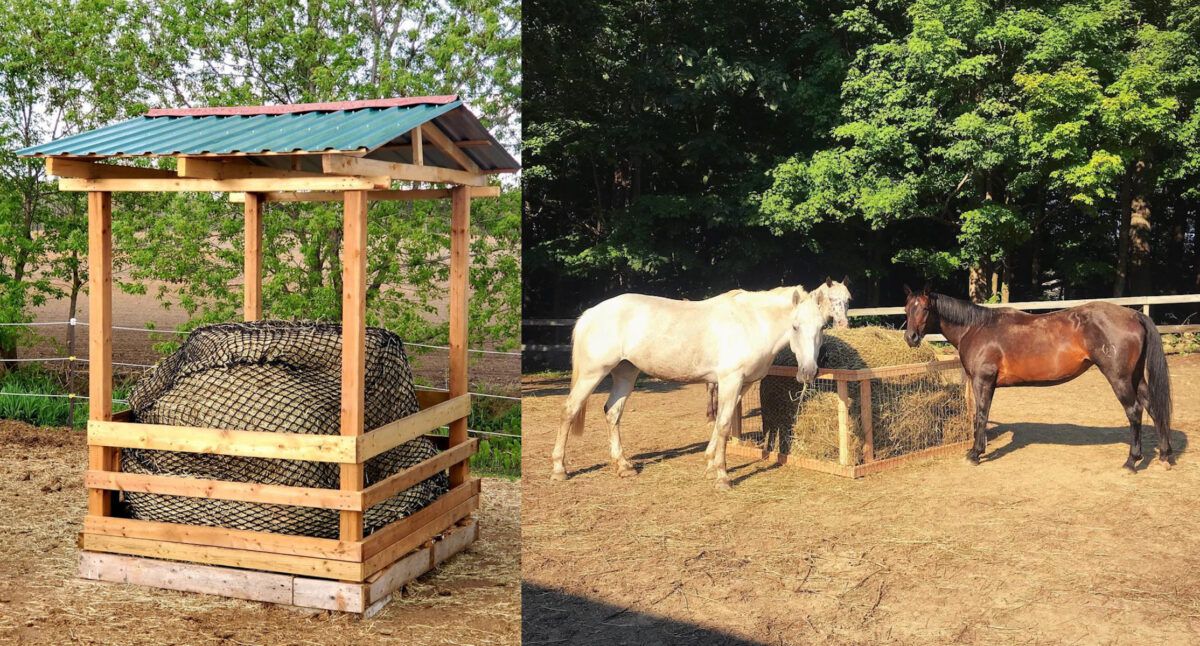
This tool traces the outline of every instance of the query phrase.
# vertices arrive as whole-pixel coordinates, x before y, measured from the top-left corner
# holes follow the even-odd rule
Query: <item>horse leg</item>
[[[1171,453],[1169,434],[1169,429],[1164,424],[1160,424],[1158,419],[1153,419],[1158,435],[1158,448],[1159,462],[1169,469],[1170,467],[1169,457]],[[1150,388],[1148,382],[1144,376],[1137,387],[1137,397],[1139,406],[1143,409],[1150,410]],[[1139,441],[1139,451],[1138,457],[1141,458],[1140,445]],[[1139,431],[1141,418],[1139,414]]]
[[[1119,368],[1105,362],[1096,364],[1108,381],[1113,391],[1126,414],[1130,430],[1130,443],[1128,457],[1123,466],[1131,472],[1136,473],[1136,465],[1142,459],[1141,436],[1143,411],[1149,396],[1148,388],[1143,394],[1135,383],[1131,375]]]
[[[714,431],[717,436],[712,462],[716,480],[716,489],[721,490],[729,490],[732,486],[726,470],[726,448],[737,403],[741,399],[742,387],[742,379],[741,374],[721,381],[718,390],[719,394],[718,413]]]
[[[623,454],[621,445],[619,423],[626,403],[630,394],[633,390],[640,371],[636,366],[627,362],[622,362],[612,372],[612,386],[610,394],[605,406],[605,413],[610,429],[610,445],[611,455],[619,477],[627,477],[637,475],[635,467]]]
[[[974,443],[971,449],[966,453],[966,458],[972,465],[978,465],[981,457],[987,448],[986,428],[989,416],[992,399],[996,385],[996,374],[972,374],[972,388],[975,401],[974,422]]]
[[[592,370],[581,372],[573,384],[564,406],[563,415],[552,456],[553,466],[551,478],[560,481],[567,479],[564,463],[567,435],[574,429],[576,433],[582,432],[587,399],[598,384],[608,374],[609,368],[601,370]]]
[[[720,425],[714,423],[713,431],[705,453],[706,457],[706,466],[705,477],[711,477],[717,471],[714,457],[720,437]],[[711,397],[709,420],[715,422],[718,417],[718,388],[716,384],[708,384],[708,391]],[[741,402],[750,387],[750,383],[742,387],[739,393],[737,402],[735,402],[734,417],[738,411],[736,404]],[[731,424],[734,419],[731,415]]]

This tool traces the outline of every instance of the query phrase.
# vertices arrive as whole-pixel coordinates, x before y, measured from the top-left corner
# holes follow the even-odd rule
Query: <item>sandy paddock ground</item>
[[[585,434],[568,442],[568,482],[550,482],[550,452],[568,380],[526,377],[524,408],[525,440],[522,524],[524,644],[859,643],[1200,644],[1200,465],[1187,445],[1200,435],[1200,356],[1170,358],[1176,408],[1173,441],[1182,451],[1172,471],[1144,461],[1138,474],[1123,472],[1128,433],[1123,413],[1102,375],[1093,370],[1065,386],[998,390],[991,417],[993,430],[984,464],[975,468],[960,457],[933,459],[857,481],[732,457],[733,492],[719,495],[704,477],[705,388],[645,381],[630,399],[622,429],[627,453],[641,470],[636,478],[618,479],[608,462],[608,435],[601,412],[606,394],[591,397]],[[1147,457],[1153,456],[1154,431],[1143,434]]]
[[[482,540],[407,587],[404,598],[391,602],[377,618],[364,621],[342,614],[307,612],[218,597],[84,581],[75,578],[77,551],[75,544],[87,503],[81,479],[86,466],[84,432],[53,428],[41,428],[0,420],[0,585],[0,643],[35,644],[272,644],[336,644],[344,646],[365,643],[426,644],[519,644],[520,604],[519,594],[519,483],[501,479],[484,479],[482,508],[479,513]]]

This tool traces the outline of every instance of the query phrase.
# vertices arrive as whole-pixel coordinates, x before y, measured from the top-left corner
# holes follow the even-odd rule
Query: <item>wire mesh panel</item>
[[[862,465],[970,440],[972,432],[972,413],[960,369],[953,365],[936,366],[932,371],[924,364],[916,364],[908,374],[873,376],[871,370],[830,371],[839,377],[818,379],[807,385],[798,383],[793,377],[769,376],[749,389],[743,399],[741,444],[789,457],[807,458],[850,466]],[[841,430],[844,424],[846,438],[844,463]]]
[[[884,378],[872,380],[871,401],[873,424],[874,456],[876,460],[894,457],[969,439],[971,435],[971,424],[966,395],[959,370],[945,370],[929,374]]]
[[[798,383],[794,378],[780,377],[767,377],[750,388],[743,398],[743,417],[741,442],[784,455],[836,461],[839,455],[838,420],[838,398],[835,380],[819,379],[806,386]]]
[[[129,402],[137,422],[234,430],[334,435],[340,432],[341,326],[327,323],[264,321],[206,326],[192,332],[179,350],[149,370],[130,393]],[[339,512],[334,510],[132,492],[124,494],[125,513],[136,519],[333,538],[339,535]],[[337,489],[340,481],[338,464],[138,449],[121,450],[121,471],[264,484]],[[364,423],[367,431],[419,411],[403,343],[396,334],[372,327],[367,330]],[[364,512],[366,534],[429,504],[448,489],[448,478],[442,472]],[[428,439],[418,437],[365,462],[365,486],[369,486],[437,454],[437,449]]]

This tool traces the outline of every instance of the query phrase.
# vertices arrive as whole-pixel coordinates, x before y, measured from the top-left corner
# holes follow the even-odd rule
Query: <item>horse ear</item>
[[[925,285],[923,289],[923,293],[927,295],[931,293],[933,288],[932,281],[926,281]]]
[[[828,287],[832,287],[833,283],[832,279],[828,274],[825,281],[825,285]]]
[[[811,296],[814,300],[815,304],[821,309],[824,309],[827,299],[826,293],[822,290],[812,292]]]
[[[910,296],[912,295],[912,291],[910,287],[906,284],[903,285],[903,290],[906,297]]]
[[[845,275],[841,282],[842,282],[843,285],[848,287],[850,283],[849,276],[847,275],[849,274]]]
[[[792,303],[793,306],[797,306],[801,302],[802,298],[800,290],[794,290],[793,294]]]

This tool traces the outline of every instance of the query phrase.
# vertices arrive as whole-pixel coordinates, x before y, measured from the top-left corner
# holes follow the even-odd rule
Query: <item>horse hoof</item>
[[[1163,459],[1158,461],[1164,470],[1171,470],[1172,466],[1169,460]]]
[[[638,475],[638,471],[632,466],[627,466],[625,467],[619,467],[617,472],[619,477],[623,478],[632,477]]]
[[[715,486],[716,490],[721,491],[730,491],[732,488],[731,481],[727,478],[717,480]]]
[[[980,456],[970,453],[968,453],[965,457],[966,462],[974,466],[978,466],[980,463]]]
[[[550,478],[553,481],[563,481],[567,480],[567,475],[565,471],[553,471]]]
[[[1131,459],[1124,464],[1123,468],[1131,474],[1136,474],[1137,472],[1136,465],[1135,461]]]

